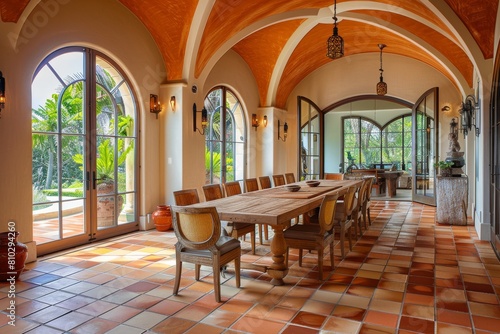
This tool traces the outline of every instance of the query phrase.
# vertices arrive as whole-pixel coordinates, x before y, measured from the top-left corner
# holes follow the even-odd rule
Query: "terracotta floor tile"
[[[381,312],[372,310],[368,310],[364,320],[365,323],[368,323],[375,324],[387,327],[395,328],[396,327],[398,322],[399,316],[395,314]]]
[[[500,263],[488,242],[479,240],[473,226],[455,226],[435,224],[435,208],[415,203],[373,201],[372,224],[354,244],[353,250],[342,261],[337,239],[334,271],[325,273],[325,281],[318,279],[316,253],[304,253],[302,268],[298,266],[298,251],[292,250],[290,258],[291,268],[283,286],[273,286],[268,275],[259,271],[242,270],[242,288],[235,288],[234,270],[230,267],[221,285],[223,303],[215,302],[213,291],[213,274],[210,268],[202,268],[201,281],[194,281],[194,265],[183,266],[180,290],[177,296],[172,296],[175,273],[175,236],[173,232],[141,231],[70,251],[45,257],[29,264],[16,285],[16,303],[19,328],[30,333],[59,333],[63,331],[82,333],[134,334],[149,331],[157,333],[234,334],[238,332],[253,333],[316,333],[320,331],[340,333],[463,333],[490,334],[500,327]],[[242,260],[270,266],[269,241],[257,247],[257,254],[251,255],[249,240],[243,242]],[[0,282],[0,308],[5,310],[9,304],[7,284]],[[7,328],[7,317],[0,317],[0,333]],[[331,269],[326,255],[327,271]]]

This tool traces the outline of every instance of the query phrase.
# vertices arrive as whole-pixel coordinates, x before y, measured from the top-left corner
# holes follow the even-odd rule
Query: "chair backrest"
[[[352,214],[355,197],[357,190],[360,186],[352,186],[348,188],[347,192],[344,196],[344,216],[346,217],[351,215]]]
[[[183,190],[175,191],[173,192],[175,203],[178,206],[183,206],[198,203],[200,202],[198,193],[197,189],[185,189],[187,190]]]
[[[248,178],[250,179],[245,179],[245,188],[246,192],[251,192],[259,190],[259,186],[258,183],[257,178]]]
[[[216,208],[214,207],[206,207],[200,208],[177,206],[172,206],[171,209],[174,231],[178,240],[178,243],[183,247],[196,250],[204,250],[213,248],[220,237],[221,229],[221,225]]]
[[[239,181],[233,181],[231,182],[226,182],[224,185],[225,192],[227,197],[233,196],[242,193],[240,183]]]
[[[285,185],[285,180],[284,175],[280,174],[276,174],[272,176],[273,178],[273,182],[275,187]]]
[[[361,204],[362,206],[367,200],[368,202],[368,193],[371,192],[372,178],[365,178],[363,183],[362,188],[360,192],[360,196]]]
[[[210,185],[205,185],[202,187],[206,201],[209,201],[222,198],[224,197],[222,190],[222,188],[220,184],[208,184]]]
[[[259,180],[261,189],[264,189],[271,188],[271,181],[269,176],[262,176],[258,178],[260,179]]]
[[[295,179],[294,173],[285,173],[285,179],[287,184],[294,183],[296,182]]]
[[[330,180],[343,180],[344,178],[344,174],[342,173],[325,173],[324,175],[325,179]]]
[[[325,232],[329,232],[333,230],[335,214],[337,200],[338,198],[338,194],[334,194],[330,195],[326,195],[323,199],[322,203],[320,207],[319,218],[320,229],[320,233],[322,236]]]
[[[372,187],[376,179],[375,177],[365,177],[370,180],[369,185],[367,187],[368,189],[366,193],[366,200],[370,202],[372,190]]]
[[[367,186],[370,181],[371,180],[365,179],[363,179],[363,183],[359,187],[357,190],[357,195],[355,199],[354,208],[352,209],[359,210],[363,206],[365,201],[366,201],[366,192]]]

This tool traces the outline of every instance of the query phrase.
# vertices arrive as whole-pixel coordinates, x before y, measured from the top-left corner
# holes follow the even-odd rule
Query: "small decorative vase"
[[[6,281],[14,276],[17,281],[25,266],[25,262],[28,255],[28,249],[26,245],[16,240],[20,232],[15,232],[4,232],[0,233],[0,281]]]
[[[156,210],[152,213],[152,217],[155,224],[157,230],[163,232],[170,230],[172,226],[172,219],[170,207],[166,205],[158,205]]]

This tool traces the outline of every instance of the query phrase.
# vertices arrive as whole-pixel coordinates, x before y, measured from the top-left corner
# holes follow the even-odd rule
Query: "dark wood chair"
[[[274,187],[281,186],[285,185],[286,184],[284,175],[280,174],[276,174],[272,176],[274,185]]]
[[[187,189],[185,190],[174,191],[173,193],[176,206],[184,206],[192,204],[199,203],[200,202],[198,193],[197,189]]]
[[[177,206],[172,206],[171,211],[172,211],[174,231],[178,240],[175,246],[176,254],[176,271],[173,292],[174,295],[178,295],[182,272],[182,263],[186,262],[195,264],[195,280],[200,281],[200,269],[201,265],[210,266],[213,270],[213,281],[215,298],[216,302],[221,302],[220,272],[222,267],[226,266],[229,262],[234,261],[235,269],[236,287],[240,288],[240,276],[241,248],[239,240],[226,236],[221,236],[221,225],[217,211],[215,207],[197,208]]]
[[[357,192],[354,201],[352,215],[354,229],[354,233],[357,239],[358,233],[361,238],[363,231],[362,233],[362,228],[367,229],[366,221],[363,221],[363,206],[366,200],[367,187],[370,186],[371,188],[371,180],[367,178],[363,179],[363,183]]]
[[[271,188],[271,180],[269,176],[263,176],[259,177],[260,188],[262,189],[266,189]]]
[[[296,182],[295,178],[294,173],[285,173],[284,177],[285,177],[286,184],[296,183],[294,182]]]
[[[250,232],[252,254],[255,254],[255,224],[251,223],[233,222],[229,222],[227,227],[231,227],[231,231],[227,233],[229,233],[232,237],[236,238],[243,237]],[[231,181],[233,182],[228,182],[224,184],[225,194],[226,192],[226,197],[237,195],[242,193],[240,183],[239,181]]]
[[[221,198],[225,197],[224,196],[222,188],[220,184],[210,184],[202,186],[202,189],[205,197],[205,201],[209,201]]]
[[[336,205],[335,220],[335,228],[338,232],[340,237],[340,243],[342,258],[345,258],[345,238],[347,233],[349,245],[349,250],[352,250],[352,221],[353,223],[352,214],[355,194],[360,186],[352,186],[348,188],[346,195],[345,193],[343,201],[337,201]]]
[[[245,179],[245,188],[246,192],[251,192],[259,190],[259,186],[257,178],[247,178],[249,179]]]
[[[325,247],[329,246],[330,254],[330,261],[332,269],[334,268],[334,221],[336,206],[338,195],[335,194],[331,195],[326,195],[323,200],[320,209],[318,220],[318,224],[293,225],[284,231],[284,236],[287,248],[286,255],[286,262],[288,267],[289,248],[299,248],[299,266],[302,266],[303,249],[317,251],[318,255],[318,261],[319,279],[323,280],[323,255]]]
[[[324,176],[325,179],[330,180],[343,180],[344,178],[344,174],[342,173],[325,173]]]

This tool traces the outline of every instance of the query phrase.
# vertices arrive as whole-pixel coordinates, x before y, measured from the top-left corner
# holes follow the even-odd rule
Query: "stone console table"
[[[437,176],[437,222],[442,224],[463,225],[467,225],[468,188],[468,176],[454,177],[447,177]]]

